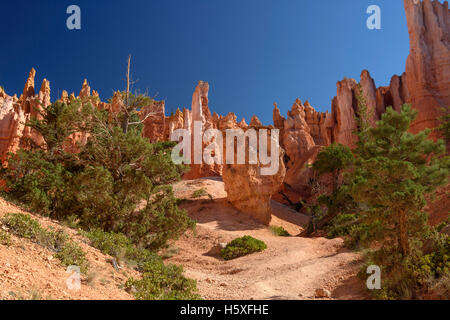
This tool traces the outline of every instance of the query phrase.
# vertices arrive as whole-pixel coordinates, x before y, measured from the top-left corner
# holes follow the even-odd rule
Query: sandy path
[[[180,251],[168,261],[183,265],[187,276],[196,279],[202,296],[207,299],[314,299],[316,289],[327,289],[332,293],[331,298],[338,299],[364,299],[364,289],[361,282],[355,279],[355,275],[359,268],[359,255],[343,248],[343,239],[328,240],[324,238],[276,237],[266,227],[247,218],[227,203],[222,181],[216,180],[202,179],[181,182],[174,187],[178,198],[187,199],[182,205],[197,222],[196,236],[190,231],[174,244]],[[250,235],[264,241],[269,247],[265,251],[230,261],[225,261],[217,256],[212,250],[217,243],[223,243],[244,235]],[[274,215],[272,225],[282,226],[293,235],[297,234],[302,230],[301,226],[308,222],[308,217],[301,215],[278,203],[273,202]],[[192,192],[203,187],[212,197],[205,196],[199,199],[191,199]]]

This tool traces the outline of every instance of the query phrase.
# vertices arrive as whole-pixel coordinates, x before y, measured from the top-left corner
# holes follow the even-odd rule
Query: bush
[[[104,253],[112,256],[121,261],[123,260],[126,263],[137,270],[142,272],[145,264],[151,262],[160,262],[163,260],[152,251],[142,248],[138,248],[133,245],[132,241],[128,239],[125,235],[111,232],[107,232],[97,229],[84,234],[91,240],[91,245]]]
[[[283,227],[279,226],[272,226],[268,228],[274,235],[284,237],[289,237],[290,235]]]
[[[49,249],[56,252],[60,251],[68,242],[70,237],[61,230],[55,231],[48,231],[44,229],[40,228],[42,229],[38,232],[36,239],[36,242],[40,245]]]
[[[362,279],[366,278],[365,272],[367,265],[377,265],[382,266],[382,283],[381,290],[372,291],[376,299],[421,299],[427,297],[434,299],[448,299],[450,293],[448,283],[447,282],[450,276],[450,241],[448,235],[442,235],[432,231],[425,245],[420,244],[420,249],[414,248],[408,257],[404,257],[394,249],[395,247],[381,249],[368,252],[366,256],[367,262],[359,274]]]
[[[349,235],[353,226],[357,223],[357,216],[354,214],[340,214],[332,220],[329,226],[325,229],[327,233],[327,237],[330,239],[338,237],[341,237]]]
[[[200,300],[201,298],[196,287],[196,281],[194,280],[188,279],[183,276],[183,269],[181,266],[171,265],[165,266],[163,262],[150,262],[145,264],[144,269],[144,273],[142,279],[138,280],[131,278],[125,284],[126,289],[132,291],[137,300]]]
[[[192,198],[197,199],[195,198],[199,198],[206,195],[207,193],[205,189],[204,188],[200,188],[202,189],[199,189],[194,192],[193,191]]]
[[[88,266],[84,251],[76,243],[69,241],[69,236],[62,231],[47,230],[41,227],[41,226],[37,220],[31,218],[29,215],[20,213],[9,213],[1,221],[3,225],[9,229],[11,233],[15,234],[16,236],[31,240],[39,245],[55,252],[55,258],[59,259],[63,265],[67,266],[72,265],[78,265],[83,273],[87,272]]]
[[[131,242],[125,235],[111,232],[105,232],[99,229],[94,230],[83,234],[91,241],[91,245],[106,254],[118,258],[124,256],[127,249],[131,244]]]
[[[221,256],[226,260],[230,260],[256,252],[259,252],[264,250],[268,247],[264,242],[254,238],[250,236],[245,236],[240,238],[235,239],[229,243],[226,247],[221,250]]]
[[[81,272],[85,274],[88,270],[88,262],[86,258],[86,254],[79,245],[73,242],[66,242],[60,251],[55,254],[55,257],[60,260],[63,265],[67,267],[72,265],[80,267]]]
[[[348,233],[349,237],[345,239],[345,244],[348,248],[353,249],[360,249],[366,247],[370,241],[372,237],[373,231],[371,226],[367,224],[361,223],[360,224],[356,224],[349,227]]]
[[[31,119],[27,125],[40,134],[45,142],[42,147],[31,140],[26,141],[26,148],[20,150],[14,155],[10,153],[7,167],[2,169],[1,177],[6,181],[11,197],[24,203],[35,212],[63,221],[76,222],[78,226],[85,230],[97,228],[108,232],[123,233],[137,246],[153,250],[157,250],[167,245],[168,240],[177,238],[189,228],[194,226],[194,222],[189,218],[185,210],[180,209],[170,184],[178,179],[185,168],[174,164],[171,159],[172,141],[152,144],[142,137],[140,129],[134,128],[124,132],[106,112],[98,110],[89,103],[76,100],[68,104],[58,102],[40,111],[41,119]],[[89,138],[86,144],[76,146],[79,152],[68,152],[74,147],[68,143],[70,135],[75,132],[85,133]]]
[[[11,238],[10,234],[3,230],[0,230],[0,245],[9,246],[11,245]]]
[[[39,234],[42,233],[42,229],[38,221],[33,219],[29,215],[18,213],[8,213],[2,220],[2,224],[7,227],[10,232],[19,237],[20,237],[32,240],[36,240]]]

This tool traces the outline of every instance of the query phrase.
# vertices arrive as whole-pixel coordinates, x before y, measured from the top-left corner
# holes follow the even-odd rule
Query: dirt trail
[[[177,254],[169,259],[170,262],[183,265],[187,276],[196,279],[202,296],[206,299],[314,299],[316,289],[326,289],[331,292],[331,299],[364,299],[365,295],[363,284],[354,277],[359,269],[359,255],[343,248],[343,239],[330,240],[323,238],[276,237],[266,227],[257,223],[240,213],[227,202],[223,184],[219,179],[201,179],[191,181],[183,181],[174,186],[177,197],[185,200],[182,205],[197,222],[196,236],[190,231],[174,244],[179,250]],[[230,261],[225,261],[217,256],[217,244],[228,242],[233,239],[245,235],[250,235],[264,241],[268,247],[265,251]],[[271,225],[282,226],[292,235],[297,235],[308,221],[308,217],[300,214],[277,202],[272,202],[274,215]],[[202,188],[209,194],[196,199],[192,198],[193,192]]]

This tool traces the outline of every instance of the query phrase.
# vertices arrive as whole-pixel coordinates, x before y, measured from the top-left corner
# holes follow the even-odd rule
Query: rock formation
[[[278,139],[271,139],[274,137],[268,136],[268,150],[269,154],[275,150],[275,144],[280,152],[277,159],[279,166],[275,174],[269,175],[263,175],[260,170],[265,167],[259,160],[257,164],[249,164],[249,156],[247,151],[245,164],[224,164],[223,169],[222,176],[227,194],[227,198],[229,202],[243,213],[264,224],[269,224],[272,218],[271,203],[272,196],[277,193],[283,183],[286,171],[283,161],[284,152],[279,147]],[[245,150],[249,151],[249,144],[246,138],[245,146]],[[254,129],[257,131],[261,128],[255,127]],[[262,138],[258,134],[258,140]]]
[[[317,112],[307,101],[303,104],[298,98],[285,119],[276,104],[273,113],[273,128],[280,130],[279,143],[284,152],[280,162],[280,170],[273,176],[260,175],[261,164],[241,165],[193,164],[184,178],[191,179],[209,176],[223,176],[230,202],[244,212],[265,223],[270,221],[270,200],[280,187],[282,192],[289,193],[288,202],[297,202],[300,198],[307,199],[311,194],[311,182],[314,177],[308,166],[313,162],[321,147],[329,145],[334,142],[353,147],[357,140],[353,133],[357,127],[355,118],[358,114],[358,100],[361,96],[366,102],[372,125],[378,121],[389,105],[398,111],[404,103],[409,103],[420,113],[411,130],[415,132],[428,128],[436,128],[442,107],[450,107],[450,22],[448,2],[404,0],[410,38],[410,52],[404,74],[393,76],[389,85],[377,88],[368,71],[364,70],[359,81],[345,78],[337,83],[337,94],[331,102],[331,112]],[[165,102],[156,102],[141,109],[140,116],[144,121],[143,135],[152,142],[168,141],[175,130],[186,129],[193,135],[195,121],[200,123],[204,132],[210,129],[216,129],[223,133],[227,129],[260,130],[264,127],[256,115],[252,118],[248,126],[243,118],[239,123],[234,112],[223,116],[210,112],[208,96],[209,86],[207,82],[200,81],[193,94],[191,109],[178,110],[170,116],[165,116]],[[35,69],[30,73],[20,98],[8,95],[0,88],[0,155],[4,163],[7,152],[15,152],[23,143],[26,138],[30,138],[41,144],[43,139],[24,124],[32,117],[39,117],[39,108],[50,105],[50,84],[44,79],[39,94],[35,93]],[[85,80],[78,98],[93,103],[95,107],[117,113],[123,104],[120,92],[116,93],[110,103],[101,102],[97,93]],[[88,139],[75,133],[69,144],[73,146]],[[202,147],[216,143],[214,134],[201,140]],[[75,99],[75,95],[64,91],[60,100],[66,103]],[[192,153],[193,161],[196,154]]]
[[[148,106],[146,106],[140,110],[139,115],[140,119],[144,121],[143,135],[149,139],[152,143],[166,140],[166,136],[165,111],[165,101],[155,101]]]
[[[39,111],[50,104],[50,83],[44,78],[39,93],[35,96],[35,76],[36,72],[33,68],[29,74],[22,94],[20,98],[8,96],[2,89],[0,93],[0,154],[3,165],[9,152],[15,153],[25,142],[27,138],[32,140],[38,144],[43,143],[42,138],[29,127],[25,126],[26,122],[32,117],[40,117]]]
[[[297,99],[288,115],[287,119],[282,119],[283,124],[282,137],[282,146],[285,151],[286,176],[285,183],[296,190],[300,191],[306,189],[308,184],[309,174],[306,172],[310,170],[305,166],[313,159],[313,155],[317,153],[318,148],[311,134],[311,130],[305,119],[306,115],[305,107],[299,99]],[[275,109],[274,114],[278,113]],[[280,122],[279,118],[276,122]]]
[[[417,132],[427,128],[433,128],[439,125],[439,118],[441,114],[441,108],[450,106],[450,15],[447,0],[442,4],[437,1],[424,0],[424,1],[404,0],[410,41],[410,52],[406,64],[405,80],[410,95],[408,101],[419,113],[417,118],[412,127],[412,132]]]

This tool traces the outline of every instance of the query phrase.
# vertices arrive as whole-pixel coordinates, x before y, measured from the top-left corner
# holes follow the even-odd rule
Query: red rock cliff
[[[412,132],[417,132],[427,128],[434,128],[439,124],[438,119],[441,114],[441,108],[450,106],[450,15],[447,0],[442,4],[437,1],[426,0],[422,2],[411,0],[404,0],[410,41],[410,52],[406,64],[406,85],[410,94],[407,100],[413,107],[419,111],[418,117],[412,127]]]

